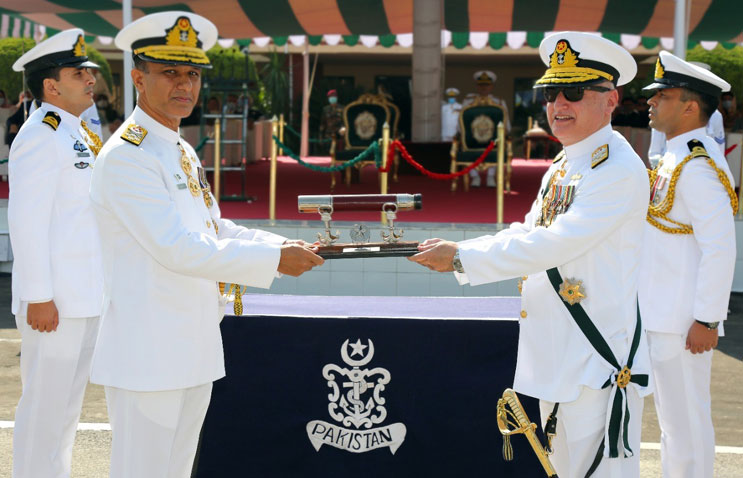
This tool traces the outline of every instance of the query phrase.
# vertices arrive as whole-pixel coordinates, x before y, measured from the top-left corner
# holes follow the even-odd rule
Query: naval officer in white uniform
[[[95,79],[90,69],[99,67],[88,60],[82,29],[71,29],[59,33],[37,45],[16,61],[12,69],[26,72],[27,86],[40,105],[23,125],[13,143],[9,156],[9,183],[8,223],[14,256],[12,276],[12,310],[22,337],[21,354],[22,395],[16,410],[13,445],[13,474],[14,478],[69,477],[74,439],[88,377],[102,301],[102,271],[100,243],[93,210],[88,193],[95,156],[101,146],[99,138],[81,123],[80,114],[92,104]]]
[[[649,101],[650,126],[664,133],[668,139],[666,152],[651,175],[651,194],[647,220],[639,299],[649,344],[656,389],[654,399],[661,431],[661,459],[664,478],[711,478],[713,474],[715,443],[711,412],[710,382],[712,355],[723,329],[722,322],[726,319],[736,256],[734,215],[738,207],[733,177],[715,140],[706,134],[705,126],[716,109],[722,92],[729,91],[731,85],[709,71],[686,62],[667,52],[660,52],[655,71],[655,81],[644,89],[654,92]]]
[[[462,104],[457,101],[457,97],[461,92],[456,88],[450,87],[445,90],[446,101],[442,103],[441,111],[442,125],[441,140],[445,142],[451,142],[457,133],[458,129],[459,118],[462,108]]]
[[[637,65],[627,50],[592,33],[565,32],[548,35],[540,46],[540,54],[548,69],[535,86],[544,90],[550,127],[565,148],[544,176],[538,197],[524,220],[499,233],[457,243],[435,239],[424,242],[413,260],[436,271],[457,271],[460,282],[475,285],[521,277],[522,303],[518,356],[514,390],[539,399],[543,425],[553,437],[551,459],[559,477],[638,477],[643,397],[649,394],[649,360],[646,340],[637,309],[637,291],[648,182],[643,163],[625,139],[610,128],[611,114],[618,102],[616,87],[633,80]]]
[[[471,94],[467,96],[463,102],[463,109],[476,103],[485,102],[495,104],[503,109],[504,117],[503,118],[506,136],[510,133],[511,127],[507,103],[502,99],[494,96],[492,93],[497,76],[492,71],[486,70],[474,72],[473,78],[476,83],[476,94]],[[492,188],[496,188],[496,183],[495,176],[496,168],[493,166],[487,168],[486,179],[486,186]],[[469,171],[472,187],[481,187],[480,171],[476,168]],[[506,166],[510,169],[510,163]]]
[[[104,145],[95,168],[90,191],[103,243],[104,299],[101,323],[90,380],[105,387],[112,433],[111,478],[180,478],[190,476],[200,431],[210,399],[212,383],[226,374],[219,325],[223,313],[218,282],[268,288],[278,272],[297,276],[324,261],[301,242],[289,243],[282,237],[262,231],[246,229],[222,218],[194,149],[179,136],[179,121],[191,113],[200,93],[202,69],[210,66],[205,51],[217,41],[217,29],[209,20],[189,12],[163,12],[145,16],[123,28],[115,38],[116,46],[133,54],[135,68],[130,72],[139,97],[134,112]]]

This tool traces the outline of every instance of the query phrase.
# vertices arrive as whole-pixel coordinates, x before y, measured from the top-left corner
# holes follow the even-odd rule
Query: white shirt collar
[[[138,106],[136,106],[131,117],[134,123],[144,128],[149,133],[156,135],[169,142],[175,144],[176,144],[181,140],[179,129],[178,131],[174,131],[159,122],[146,113]]]
[[[700,140],[706,136],[707,136],[706,129],[705,127],[701,127],[696,129],[688,131],[673,138],[667,141],[667,151],[676,150],[680,149],[688,151],[688,142],[694,139]]]
[[[580,160],[582,158],[586,158],[590,159],[590,155],[598,148],[603,145],[608,144],[612,135],[612,129],[611,124],[608,124],[603,127],[588,137],[572,145],[564,147],[567,160],[572,161]]]
[[[40,108],[47,112],[55,112],[60,115],[60,123],[66,125],[71,125],[72,130],[76,130],[80,125],[81,120],[80,117],[74,115],[61,108],[54,105],[46,102],[42,102]]]

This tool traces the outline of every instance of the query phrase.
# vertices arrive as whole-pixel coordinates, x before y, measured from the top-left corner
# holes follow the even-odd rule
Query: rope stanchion
[[[285,152],[288,156],[296,161],[301,165],[314,171],[331,173],[343,170],[352,166],[361,161],[368,160],[369,156],[374,156],[375,165],[376,165],[378,169],[381,168],[381,154],[379,145],[376,141],[372,142],[369,147],[354,158],[336,166],[330,167],[317,166],[306,162],[293,152],[285,145],[281,142],[277,136],[273,135],[273,139],[277,146]]]
[[[405,160],[418,170],[423,174],[433,179],[442,180],[448,180],[468,174],[473,169],[480,165],[486,158],[495,146],[495,142],[491,141],[478,159],[462,170],[455,173],[447,173],[449,174],[431,172],[414,160],[406,149],[399,140],[395,140],[390,144],[388,152],[388,159],[386,169],[388,171],[394,156],[394,150],[397,149]]]

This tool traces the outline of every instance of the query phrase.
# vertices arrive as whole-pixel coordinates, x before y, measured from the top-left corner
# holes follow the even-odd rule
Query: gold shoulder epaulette
[[[51,127],[55,131],[57,130],[59,125],[61,122],[61,118],[58,113],[52,111],[48,111],[42,120],[42,123],[44,123]]]
[[[609,148],[608,144],[606,144],[601,146],[594,151],[591,156],[591,169],[595,168],[606,160],[609,156]]]
[[[553,163],[556,163],[563,159],[565,156],[565,151],[563,150],[554,158]]]
[[[147,130],[140,126],[135,124],[130,124],[121,136],[121,138],[128,142],[137,146],[141,144],[147,134]]]
[[[703,143],[697,139],[693,139],[687,143],[688,149],[689,147],[691,157],[694,158],[701,157],[705,158],[709,158],[709,155],[704,147]]]

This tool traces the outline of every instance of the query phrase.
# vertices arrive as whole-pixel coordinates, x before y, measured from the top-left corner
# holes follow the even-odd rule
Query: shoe
[[[490,188],[494,188],[496,187],[496,183],[495,178],[494,176],[488,176],[486,182],[487,187]]]
[[[471,178],[470,186],[476,188],[481,186],[481,179],[479,175],[472,177]]]

